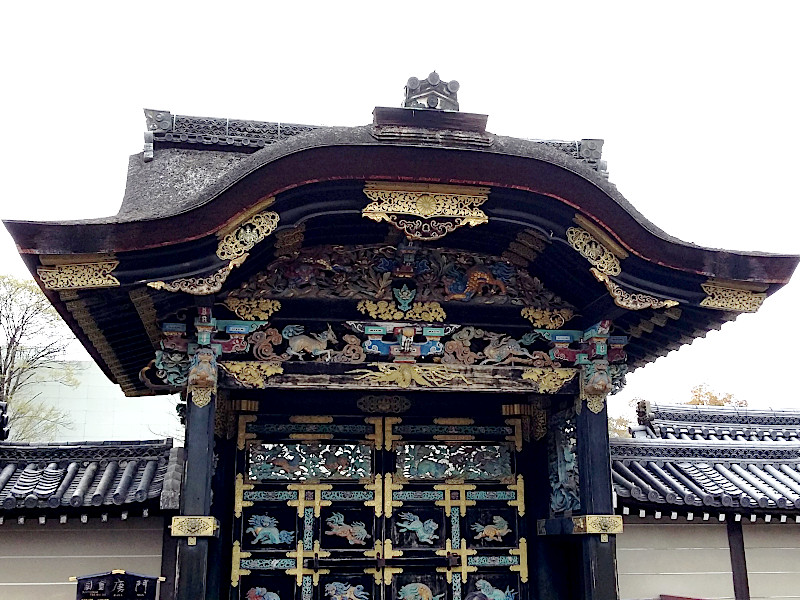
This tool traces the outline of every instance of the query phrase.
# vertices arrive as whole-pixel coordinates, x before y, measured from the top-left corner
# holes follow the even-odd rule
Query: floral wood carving
[[[229,294],[227,298],[256,299],[272,298],[276,299],[306,297],[366,300],[376,305],[364,304],[362,312],[380,314],[392,309],[405,312],[404,319],[410,319],[408,311],[416,303],[422,303],[421,311],[434,308],[432,302],[442,303],[456,301],[478,304],[518,305],[540,310],[557,311],[565,317],[574,311],[573,307],[551,292],[525,269],[514,266],[499,257],[425,247],[376,246],[321,246],[300,249],[295,256],[280,257]],[[408,308],[402,310],[401,306],[413,294]],[[402,289],[407,282],[408,294]],[[379,302],[387,302],[382,306],[377,306]]]
[[[439,364],[384,363],[372,363],[368,366],[377,368],[377,371],[366,369],[359,369],[347,372],[347,374],[356,375],[355,380],[366,380],[378,384],[395,384],[401,388],[408,388],[415,384],[422,387],[444,387],[456,381],[470,386],[471,382],[462,374],[451,370],[447,365]]]
[[[554,310],[539,309],[527,307],[522,309],[521,316],[529,320],[534,327],[546,329],[559,329],[565,325],[574,315],[573,311],[567,308],[563,308]]]
[[[408,311],[404,312],[394,303],[382,300],[377,302],[369,300],[361,300],[357,306],[357,310],[362,313],[376,319],[392,321],[405,320],[431,322],[440,322],[446,320],[446,313],[438,302],[426,302],[422,303],[418,302],[413,303]]]
[[[279,219],[278,212],[268,211],[255,215],[237,227],[233,232],[226,235],[218,244],[217,255],[221,260],[232,260],[245,254],[274,231],[278,225]]]
[[[766,297],[766,293],[757,293],[750,290],[730,287],[711,281],[701,284],[702,289],[708,296],[701,301],[700,306],[717,309],[741,312],[756,312],[760,307]]]
[[[283,368],[280,364],[263,362],[249,361],[222,361],[218,365],[237,382],[243,386],[249,388],[259,388],[265,386],[268,378],[274,375],[283,373]]]
[[[281,308],[281,304],[278,300],[264,299],[245,299],[230,296],[224,300],[224,305],[242,319],[249,320],[269,320],[271,316]]]
[[[522,375],[523,379],[532,381],[536,384],[538,393],[549,394],[555,394],[577,375],[579,369],[569,368],[527,368]]]
[[[648,308],[657,309],[677,306],[679,302],[672,300],[658,298],[644,293],[628,292],[609,278],[606,274],[595,268],[589,269],[597,280],[605,284],[606,288],[614,299],[615,305],[631,310],[640,310]]]
[[[182,292],[194,295],[207,295],[215,293],[219,291],[234,267],[240,266],[247,258],[249,254],[245,254],[233,260],[232,260],[224,267],[207,277],[180,278],[170,282],[157,281],[148,283],[147,286],[157,289],[172,292]]]
[[[451,186],[423,185],[416,185],[376,182],[366,182],[364,192],[371,201],[362,211],[363,216],[378,222],[386,221],[404,233],[411,240],[436,240],[464,225],[476,226],[488,222],[488,217],[478,207],[488,199],[489,188],[471,188]]]
[[[113,261],[103,261],[91,263],[55,265],[55,266],[38,267],[37,272],[45,288],[53,290],[86,289],[91,288],[116,287],[121,284],[111,273],[119,265],[119,261]]]
[[[567,240],[571,247],[577,251],[595,267],[603,273],[613,276],[619,275],[621,271],[619,260],[616,256],[586,230],[576,227],[572,227],[566,230]]]

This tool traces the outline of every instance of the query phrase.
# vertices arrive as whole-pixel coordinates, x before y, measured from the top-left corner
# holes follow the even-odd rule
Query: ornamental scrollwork
[[[446,320],[446,313],[438,302],[426,302],[422,303],[418,302],[412,303],[407,311],[400,310],[402,307],[394,303],[382,300],[377,302],[370,300],[363,300],[358,303],[357,308],[358,311],[375,319],[385,320],[389,321],[396,320],[404,320],[432,322],[440,322]]]
[[[220,240],[216,253],[221,260],[232,260],[245,254],[261,241],[271,234],[277,227],[279,220],[278,212],[268,211],[255,215],[240,225],[232,232],[226,235]]]
[[[249,255],[245,254],[233,260],[232,260],[225,266],[214,273],[206,277],[181,278],[168,282],[160,281],[148,282],[147,285],[155,289],[173,292],[182,292],[194,295],[207,295],[215,293],[221,290],[222,286],[230,274],[233,268],[241,265]]]
[[[537,388],[537,393],[548,394],[553,394],[557,393],[569,382],[577,375],[579,369],[569,368],[526,368],[522,375],[522,379],[533,381]]]
[[[489,188],[467,188],[451,186],[418,185],[414,186],[403,186],[378,182],[367,182],[363,192],[372,201],[362,210],[362,216],[378,222],[385,221],[391,224],[412,240],[437,240],[464,225],[475,226],[489,222],[486,214],[478,207],[488,199]]]
[[[92,288],[115,287],[120,286],[119,280],[111,274],[118,266],[120,261],[112,261],[101,261],[92,263],[68,264],[38,267],[37,272],[45,288],[53,290],[87,289]]]
[[[701,301],[700,306],[710,308],[740,312],[756,312],[766,298],[766,293],[757,293],[749,290],[725,286],[719,283],[709,281],[700,285],[707,296]]]
[[[230,296],[223,301],[224,305],[237,315],[239,318],[247,320],[269,320],[271,316],[281,308],[281,304],[279,301],[270,299],[254,299],[238,298]]]
[[[605,284],[608,291],[613,298],[617,306],[631,310],[641,310],[649,308],[654,309],[675,307],[680,303],[674,300],[658,298],[644,293],[629,292],[610,279],[606,274],[595,268],[589,269],[597,280]]]
[[[277,363],[272,363],[249,361],[223,361],[219,363],[220,367],[238,383],[247,388],[260,388],[265,386],[269,377],[274,375],[283,373],[283,367]]]
[[[526,348],[538,339],[538,335],[534,333],[526,334],[518,340],[507,334],[498,333],[469,326],[462,329],[452,334],[451,339],[445,343],[442,363],[448,364],[481,365],[510,365],[560,366],[552,361],[547,353]],[[472,347],[479,341],[487,342],[481,347]]]
[[[618,276],[621,272],[621,266],[618,258],[600,242],[586,230],[578,227],[572,227],[566,230],[567,241],[573,249],[577,251],[602,273],[613,276]]]
[[[458,382],[471,385],[470,381],[462,374],[451,369],[447,365],[439,364],[386,363],[369,363],[378,370],[358,369],[346,373],[354,376],[355,381],[367,380],[372,383],[379,384],[394,384],[401,388],[408,388],[415,384],[421,387],[444,387],[454,382]]]

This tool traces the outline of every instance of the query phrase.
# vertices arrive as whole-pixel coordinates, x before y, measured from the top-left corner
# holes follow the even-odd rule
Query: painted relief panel
[[[409,480],[437,480],[448,479],[483,480],[500,480],[512,476],[511,454],[507,445],[485,445],[405,444],[398,447],[398,474]]]
[[[251,481],[274,480],[341,479],[358,479],[368,477],[372,474],[372,451],[370,447],[362,444],[331,444],[327,443],[287,444],[260,443],[251,445],[249,449],[248,464],[248,477]]]

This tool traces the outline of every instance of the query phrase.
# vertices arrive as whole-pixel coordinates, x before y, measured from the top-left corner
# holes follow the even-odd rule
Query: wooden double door
[[[249,415],[240,417],[238,443],[230,598],[253,600],[525,600],[529,595],[524,490],[519,458],[523,443],[522,426],[518,419],[427,418],[423,417],[298,415],[284,417]]]

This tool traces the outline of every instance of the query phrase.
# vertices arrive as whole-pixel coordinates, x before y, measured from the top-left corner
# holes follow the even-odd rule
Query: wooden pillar
[[[607,412],[605,401],[601,410],[596,414],[584,404],[577,420],[577,451],[580,479],[580,489],[581,511],[588,515],[598,515],[613,514],[613,509]],[[582,570],[582,600],[613,600],[618,598],[616,570],[615,535],[602,536],[595,533],[581,536],[582,550],[581,565],[574,565]]]
[[[186,455],[185,468],[181,496],[181,515],[196,516],[206,516],[210,514],[211,498],[211,479],[213,459],[214,409],[215,405],[213,401],[203,406],[196,405],[191,398],[187,401]],[[180,538],[178,542],[177,600],[204,600],[206,596],[206,588],[208,561],[208,538],[196,537],[194,546],[189,544],[190,538]]]
[[[732,518],[727,519],[727,531],[730,554],[735,600],[750,600],[749,586],[742,526],[741,521],[735,521],[732,515],[728,515]]]

